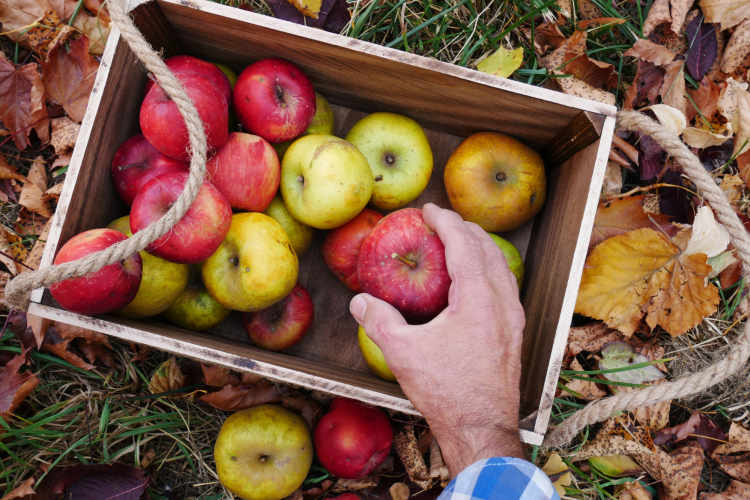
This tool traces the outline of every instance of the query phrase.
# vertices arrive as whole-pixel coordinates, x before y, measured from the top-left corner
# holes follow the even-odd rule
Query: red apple
[[[244,130],[260,136],[272,143],[278,143],[290,140],[302,134],[311,123],[316,111],[316,98],[311,81],[297,65],[282,59],[273,58],[261,60],[249,66],[240,74],[234,87],[233,100],[238,119]]]
[[[264,349],[272,351],[279,351],[291,347],[300,341],[312,325],[314,316],[314,307],[310,294],[301,284],[297,283],[289,295],[275,304],[261,311],[244,313],[242,317],[244,327],[248,335],[254,344]]]
[[[125,259],[126,260],[105,266],[96,272],[80,278],[71,278],[57,283],[49,287],[52,296],[65,310],[84,315],[95,315],[108,313],[129,304],[135,297],[140,286],[142,275],[142,260],[138,252]],[[61,248],[55,259],[54,264],[60,264],[78,259],[95,252],[106,249],[114,244],[128,239],[126,235],[111,229],[93,229],[76,235]]]
[[[332,498],[331,500],[363,500],[359,496],[353,493],[345,492],[347,493],[342,493],[342,494]]]
[[[365,239],[383,216],[374,210],[365,208],[355,218],[343,225],[330,231],[323,242],[322,251],[324,260],[329,269],[348,287],[355,292],[360,292],[361,290],[357,274],[357,265],[361,247]]]
[[[188,161],[190,157],[189,137],[186,124],[174,102],[158,86],[154,86],[147,95],[140,108],[140,126],[147,141],[158,150],[168,156],[183,161]],[[175,74],[194,104],[203,124],[209,150],[218,149],[226,143],[228,132],[228,106],[224,96],[209,79],[196,73],[187,72]]]
[[[413,324],[425,323],[441,312],[448,304],[448,295],[451,282],[446,266],[444,246],[437,234],[423,221],[421,209],[408,208],[394,212],[382,219],[367,237],[362,245],[358,262],[358,278],[362,292],[368,293],[389,303],[399,310],[407,321]]]
[[[148,252],[168,261],[183,264],[196,264],[204,261],[216,251],[229,230],[232,218],[232,210],[227,200],[215,186],[205,180],[198,194],[184,217],[167,233],[156,240],[146,248]],[[152,222],[163,216],[177,199],[183,190],[189,174],[181,173],[170,173],[156,177],[145,184],[134,200],[130,216],[131,229],[134,234],[144,229]]]
[[[181,55],[169,58],[164,61],[168,68],[175,74],[182,73],[196,73],[207,78],[213,82],[216,87],[224,96],[229,106],[232,102],[232,88],[230,80],[224,72],[214,64],[186,55]],[[153,80],[149,80],[146,85],[144,96],[148,93],[155,84]]]
[[[142,134],[137,134],[123,143],[116,152],[112,163],[111,172],[116,189],[123,200],[130,207],[135,197],[144,184],[153,178],[166,173],[177,172],[188,172],[187,164],[164,155],[148,143]]]
[[[255,212],[263,212],[272,201],[280,183],[280,165],[275,150],[267,141],[258,136],[234,132],[229,134],[227,142],[207,164],[208,177],[227,199],[232,208]]]
[[[330,406],[329,412],[322,418],[315,430],[313,439],[317,456],[325,468],[334,476],[346,479],[359,479],[369,474],[385,460],[391,448],[393,434],[389,418],[380,410],[350,399],[334,398]]]

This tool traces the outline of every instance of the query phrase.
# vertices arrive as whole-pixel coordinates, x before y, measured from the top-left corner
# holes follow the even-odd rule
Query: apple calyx
[[[388,165],[392,165],[395,163],[395,159],[393,155],[389,153],[385,156],[385,161]]]
[[[282,108],[285,108],[287,104],[286,103],[284,99],[285,95],[284,89],[280,86],[282,85],[277,84],[274,89],[275,95],[278,101],[279,101]]]
[[[265,463],[267,461],[268,457],[269,456],[263,455],[261,455],[259,459],[259,460],[261,463]]]
[[[499,172],[501,173],[496,174],[495,179],[501,182],[502,182],[506,180],[507,178],[506,174],[503,172]]]
[[[391,258],[395,259],[407,265],[412,269],[416,269],[417,267],[417,262],[401,256],[396,253],[391,254]]]
[[[374,178],[375,183],[376,182],[378,182],[383,180],[383,175],[379,175]]]
[[[304,184],[304,177],[301,175],[299,175],[296,180],[300,183],[303,184]]]

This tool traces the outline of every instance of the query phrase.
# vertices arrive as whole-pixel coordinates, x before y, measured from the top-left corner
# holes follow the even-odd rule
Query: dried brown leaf
[[[607,392],[601,388],[596,384],[597,378],[591,377],[587,375],[582,375],[582,377],[591,378],[591,382],[578,379],[573,379],[564,386],[571,391],[580,394],[581,398],[587,401],[594,401],[606,396]],[[571,362],[570,367],[571,370],[580,371],[584,371],[578,360],[574,358]]]
[[[80,11],[72,26],[84,34],[89,38],[89,53],[93,56],[102,56],[108,38],[111,31],[111,23],[103,18],[89,15],[83,11]]]
[[[333,487],[331,491],[335,493],[347,491],[355,491],[374,487],[378,485],[380,476],[377,474],[375,475],[370,475],[360,479],[338,479],[337,483]]]
[[[687,104],[687,118],[690,122],[698,115],[698,111],[707,119],[716,114],[718,110],[717,107],[718,101],[721,94],[721,88],[716,85],[710,78],[704,77],[700,84],[698,89],[689,88],[687,92],[693,102]]]
[[[29,144],[29,133],[33,128],[43,144],[49,142],[49,121],[44,97],[45,93],[45,88],[36,63],[30,63],[16,68],[3,53],[0,53],[0,120],[13,134],[14,141],[19,150],[24,150]]]
[[[35,52],[40,55],[42,59],[46,60],[50,50],[61,45],[74,33],[74,29],[70,26],[62,22],[55,11],[47,11],[36,23],[36,25],[28,30],[24,38]]]
[[[130,348],[135,354],[131,359],[131,362],[144,362],[148,357],[150,350],[149,345],[137,344],[133,342],[129,342]]]
[[[618,486],[615,491],[615,495],[618,500],[652,500],[652,494],[642,486],[638,481],[633,481],[631,482],[626,482]]]
[[[32,499],[36,497],[36,493],[33,487],[36,479],[32,477],[24,481],[18,486],[11,491],[0,499],[1,500],[26,500],[25,497]]]
[[[663,67],[666,71],[662,85],[659,91],[663,104],[666,104],[682,112],[683,115],[687,115],[685,92],[686,92],[684,70],[684,61],[676,60]]]
[[[720,469],[734,479],[735,479],[744,483],[750,483],[750,453],[733,456],[721,455],[716,455],[712,458],[719,464]]]
[[[19,198],[19,204],[25,207],[30,211],[38,214],[43,217],[52,217],[53,213],[48,203],[44,198],[44,194],[47,189],[47,176],[44,162],[35,161],[32,165],[28,175],[30,182],[25,182]]]
[[[6,310],[8,309],[7,305],[4,300],[4,293],[7,283],[13,276],[9,273],[0,271],[0,310]]]
[[[579,19],[586,20],[601,18],[605,17],[603,13],[599,7],[594,4],[592,0],[577,0],[577,5],[578,9],[577,12]]]
[[[547,22],[535,27],[534,33],[534,46],[535,52],[539,55],[544,55],[548,49],[556,47],[565,40],[565,36],[560,29],[557,23],[551,22]],[[531,28],[523,30],[524,36],[529,40],[531,39]]]
[[[615,162],[611,161],[608,161],[603,183],[602,188],[601,198],[605,199],[621,193],[623,181],[621,166]]]
[[[27,372],[22,374],[18,373],[20,368],[25,362],[26,356],[21,353],[6,363],[0,370],[0,418],[7,418],[8,415],[13,413],[23,401],[34,389],[41,380],[31,372]]]
[[[52,325],[52,321],[46,318],[45,318],[28,313],[26,315],[26,322],[27,328],[31,328],[36,342],[36,347],[40,349],[43,344],[47,333],[47,329]]]
[[[104,346],[98,343],[87,341],[82,339],[77,342],[77,347],[91,364],[95,364],[97,359],[105,366],[111,369],[115,368],[114,360],[109,350]]]
[[[237,386],[242,383],[240,379],[236,374],[231,372],[227,367],[201,363],[201,367],[203,375],[203,382],[209,386],[222,387],[229,385]]]
[[[629,197],[600,202],[598,206],[591,238],[589,245],[589,252],[596,246],[608,238],[636,229],[644,228],[661,229],[671,236],[677,233],[677,228],[669,222],[669,216],[661,214],[657,215],[646,213],[643,209],[643,203],[646,195],[638,195]]]
[[[30,211],[23,207],[21,208],[14,228],[17,233],[26,237],[29,236],[41,236],[45,226],[49,220],[49,218],[40,216],[40,215]]]
[[[750,2],[745,1],[725,0],[700,0],[700,7],[705,17],[705,21],[709,23],[721,23],[721,29],[722,31],[737,25],[750,17]]]
[[[221,410],[228,411],[237,411],[269,403],[274,403],[280,400],[281,393],[278,387],[266,381],[264,381],[256,385],[240,385],[236,386],[228,385],[216,392],[206,394],[200,397],[199,399]]]
[[[395,433],[393,441],[393,446],[398,455],[405,467],[409,478],[425,490],[429,489],[432,483],[426,464],[423,457],[419,452],[413,426],[407,424],[399,431]]]
[[[54,118],[50,121],[52,131],[50,143],[58,155],[63,154],[74,148],[80,129],[80,125],[74,122],[68,117]]]
[[[747,500],[750,496],[750,485],[735,480],[731,480],[727,489],[721,493],[712,493],[702,492],[700,496],[700,500]]]
[[[671,9],[670,9],[672,21],[671,24],[671,28],[674,33],[680,33],[685,21],[687,15],[695,0],[670,0]]]
[[[153,394],[158,394],[182,388],[185,383],[185,377],[181,370],[175,357],[171,355],[156,371],[152,377],[149,384],[149,391]]]
[[[727,437],[727,443],[719,445],[714,451],[714,455],[722,455],[726,454],[750,451],[750,431],[740,423],[736,422],[732,422]]]
[[[750,53],[750,19],[744,19],[737,27],[731,37],[724,51],[721,64],[721,71],[728,74],[733,72],[736,68],[740,66],[745,59]]]
[[[669,0],[655,0],[652,5],[649,11],[643,26],[643,32],[644,36],[649,36],[656,27],[664,23],[669,22],[671,23]]]
[[[48,219],[33,246],[31,250],[22,261],[27,267],[21,267],[20,272],[26,272],[38,269],[44,252],[44,250],[49,233],[52,226],[52,219]]]
[[[432,478],[439,478],[442,487],[447,486],[451,479],[451,475],[443,459],[440,447],[436,439],[432,439],[429,449],[430,449],[430,465],[429,476]]]
[[[651,41],[646,39],[639,39],[634,45],[623,54],[625,56],[632,56],[653,63],[658,66],[661,66],[670,63],[674,60],[676,54],[665,47],[661,45],[658,45]]]
[[[58,183],[47,190],[44,194],[44,199],[47,201],[53,200],[58,201],[64,184],[62,183]]]
[[[594,354],[599,353],[604,346],[610,342],[625,340],[625,336],[619,331],[609,328],[603,323],[593,323],[579,327],[571,327],[569,332],[568,343],[568,356],[575,356],[584,351]]]
[[[13,179],[18,180],[22,182],[27,182],[28,180],[24,175],[19,174],[16,168],[8,163],[4,156],[0,156],[0,179]]]

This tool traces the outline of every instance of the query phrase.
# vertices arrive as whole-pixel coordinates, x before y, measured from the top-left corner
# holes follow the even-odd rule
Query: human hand
[[[401,314],[391,305],[368,294],[360,294],[351,299],[350,310],[354,317],[383,352],[387,364],[398,380],[405,394],[426,419],[443,452],[443,456],[453,476],[476,461],[496,456],[524,457],[519,435],[520,357],[525,316],[520,302],[516,278],[510,271],[503,253],[486,232],[476,224],[463,221],[457,213],[428,204],[423,207],[423,218],[444,243],[447,268],[451,279],[448,307],[429,323],[421,325],[408,325]]]

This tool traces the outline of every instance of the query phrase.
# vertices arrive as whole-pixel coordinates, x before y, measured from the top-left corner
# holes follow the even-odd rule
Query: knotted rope
[[[702,371],[671,382],[654,386],[635,392],[608,397],[587,405],[549,433],[543,443],[549,447],[561,446],[571,441],[584,427],[606,419],[618,412],[655,404],[677,398],[683,398],[703,391],[726,379],[743,367],[750,357],[750,321],[748,321],[743,332],[726,358]],[[742,272],[746,283],[750,281],[750,238],[738,216],[719,187],[698,159],[679,138],[655,121],[636,111],[625,110],[618,112],[617,125],[618,130],[637,131],[648,135],[673,157],[702,194],[720,221],[727,229],[742,265]]]
[[[109,0],[108,5],[112,21],[132,50],[144,65],[156,78],[160,86],[176,104],[187,126],[191,151],[190,173],[184,189],[173,205],[165,215],[131,237],[104,250],[90,254],[81,259],[31,272],[21,273],[6,285],[4,300],[10,308],[24,311],[28,309],[31,291],[42,286],[47,287],[55,283],[71,278],[81,277],[97,271],[110,264],[121,261],[142,250],[152,242],[168,232],[187,212],[200,189],[206,172],[207,144],[202,123],[195,107],[175,76],[144,38],[127,13],[125,0]]]

